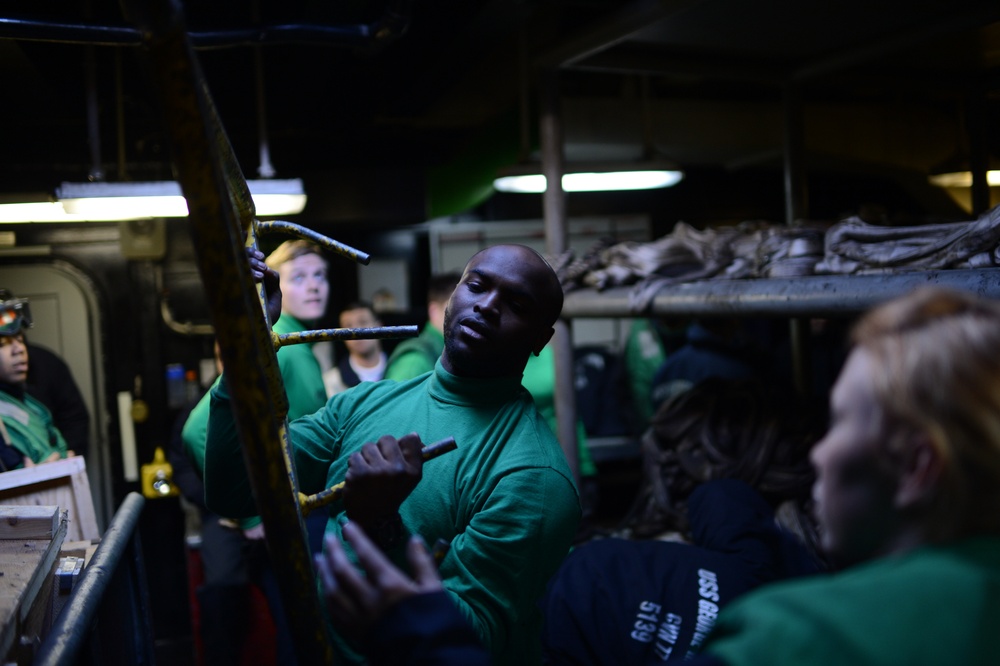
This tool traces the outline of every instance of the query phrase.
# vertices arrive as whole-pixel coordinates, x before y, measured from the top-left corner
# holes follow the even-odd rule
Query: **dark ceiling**
[[[890,179],[916,199],[934,199],[912,184],[943,161],[1000,156],[1000,4],[993,0],[841,0],[837,2],[710,0],[613,1],[609,0],[483,0],[387,1],[230,0],[224,3],[185,2],[185,19],[221,120],[248,179],[270,164],[276,177],[303,177],[311,199],[303,223],[354,222],[400,225],[466,210],[497,216],[520,214],[519,205],[503,206],[504,194],[488,198],[490,177],[500,167],[537,156],[540,73],[556,70],[567,160],[669,158],[688,169],[688,205],[721,198],[717,187],[731,187],[738,173],[762,169],[780,172],[788,108],[800,108],[808,167]],[[0,192],[53,191],[58,182],[94,178],[140,180],[170,177],[169,156],[155,94],[144,69],[138,32],[126,21],[118,3],[101,0],[5,1],[0,9],[0,80],[3,84]],[[714,208],[739,216],[740,206]],[[830,187],[850,190],[850,179]]]

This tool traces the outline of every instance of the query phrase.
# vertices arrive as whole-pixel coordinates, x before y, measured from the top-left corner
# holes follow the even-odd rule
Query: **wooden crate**
[[[66,539],[72,541],[88,541],[100,538],[84,457],[73,457],[31,467],[0,473],[0,504],[23,506],[57,506],[68,513],[68,521]]]
[[[35,646],[47,633],[53,619],[53,601],[54,573],[67,527],[67,513],[55,506],[0,506],[0,656],[5,664],[27,665],[32,662]]]

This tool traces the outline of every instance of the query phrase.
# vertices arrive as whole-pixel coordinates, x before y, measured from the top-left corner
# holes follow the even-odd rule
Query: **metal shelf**
[[[969,269],[907,272],[873,275],[831,275],[760,279],[726,280],[719,279],[677,284],[667,287],[656,297],[648,311],[638,312],[630,304],[631,287],[619,287],[600,292],[588,289],[573,291],[566,295],[562,316],[567,318],[642,317],[652,315],[812,317],[850,316],[921,286],[936,285],[966,290],[988,298],[1000,298],[1000,268]]]

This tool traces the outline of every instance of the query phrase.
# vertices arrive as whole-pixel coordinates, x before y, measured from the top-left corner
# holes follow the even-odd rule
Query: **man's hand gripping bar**
[[[328,504],[338,499],[341,496],[346,482],[342,482],[313,495],[307,495],[298,492],[299,502],[303,515],[307,515],[314,509]],[[421,453],[424,462],[456,449],[457,445],[453,437],[448,437],[423,448]]]

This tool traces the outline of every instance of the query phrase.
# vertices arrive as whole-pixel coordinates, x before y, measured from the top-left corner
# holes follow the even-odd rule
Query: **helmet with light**
[[[15,298],[9,290],[0,289],[0,336],[13,336],[32,326],[32,319],[28,299],[24,298]]]

